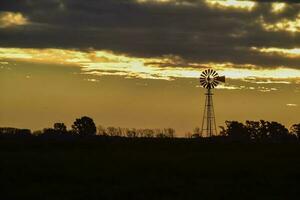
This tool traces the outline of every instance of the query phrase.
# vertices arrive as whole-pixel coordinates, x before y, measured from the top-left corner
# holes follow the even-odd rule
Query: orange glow
[[[287,49],[277,48],[260,48],[252,47],[251,49],[255,51],[257,51],[268,54],[276,53],[281,55],[282,56],[290,57],[292,58],[296,57],[300,57],[300,48]]]
[[[272,12],[274,13],[278,13],[283,12],[286,7],[286,4],[284,3],[280,3],[274,2],[276,3],[272,3]]]
[[[293,33],[298,32],[300,31],[300,13],[295,20],[289,20],[285,19],[281,20],[276,23],[268,23],[262,18],[260,18],[259,23],[261,23],[263,28],[268,31],[284,31]]]
[[[205,2],[209,5],[221,8],[230,8],[241,9],[252,10],[256,3],[252,1],[248,1],[230,0],[225,0],[221,1],[217,0],[206,0]]]
[[[187,63],[185,67],[184,65],[174,67],[173,64],[177,64],[178,57],[167,56],[167,57],[148,58],[132,57],[107,51],[96,51],[92,50],[88,52],[74,50],[54,49],[39,49],[5,48],[0,48],[0,61],[6,62],[10,60],[14,60],[30,62],[51,63],[70,65],[77,65],[86,74],[101,75],[115,75],[129,77],[133,77],[145,79],[156,79],[171,80],[175,78],[198,78],[204,68],[211,67],[217,70],[220,74],[232,79],[246,79],[250,77],[261,78],[288,79],[300,78],[300,70],[287,68],[280,68],[262,69],[257,66],[248,64],[235,66],[237,65],[230,63]],[[289,52],[299,55],[300,50],[294,50]],[[263,52],[274,51],[274,49],[269,50],[259,49]],[[284,50],[288,52],[290,50]]]

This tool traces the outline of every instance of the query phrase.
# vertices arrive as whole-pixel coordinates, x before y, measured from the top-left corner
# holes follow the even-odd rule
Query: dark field
[[[1,199],[82,199],[86,200],[93,199],[173,199],[300,199],[300,144],[205,144],[195,140],[177,139],[115,139],[111,138],[85,139],[78,139],[71,141],[48,141],[35,138],[36,139],[12,139],[0,140],[0,155]]]

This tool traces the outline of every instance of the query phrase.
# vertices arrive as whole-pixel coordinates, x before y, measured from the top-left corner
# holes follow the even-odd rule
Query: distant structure
[[[200,76],[200,85],[206,89],[206,94],[205,92],[206,97],[204,111],[201,129],[201,135],[203,136],[210,137],[214,135],[216,135],[217,131],[215,118],[213,104],[213,100],[212,95],[213,95],[212,91],[218,84],[226,82],[225,81],[225,76],[219,76],[217,72],[211,69],[205,69]]]

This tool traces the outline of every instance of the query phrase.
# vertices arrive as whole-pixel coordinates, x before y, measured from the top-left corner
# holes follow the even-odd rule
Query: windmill
[[[217,133],[215,117],[214,112],[212,94],[213,96],[212,89],[213,89],[219,85],[217,84],[224,83],[225,81],[225,76],[219,76],[217,72],[211,69],[205,69],[200,76],[200,85],[206,89],[207,89],[206,94],[205,92],[206,97],[204,111],[201,132],[202,136],[205,136],[210,137],[216,134]]]

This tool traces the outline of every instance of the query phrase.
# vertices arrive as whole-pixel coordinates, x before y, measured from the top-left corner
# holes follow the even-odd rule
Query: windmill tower
[[[213,100],[212,95],[213,95],[212,91],[218,84],[226,82],[225,81],[225,76],[219,76],[217,72],[211,69],[205,69],[200,76],[200,85],[206,89],[206,94],[205,92],[206,97],[204,111],[201,129],[201,132],[202,136],[210,137],[216,134],[217,132],[216,124],[213,105]]]

